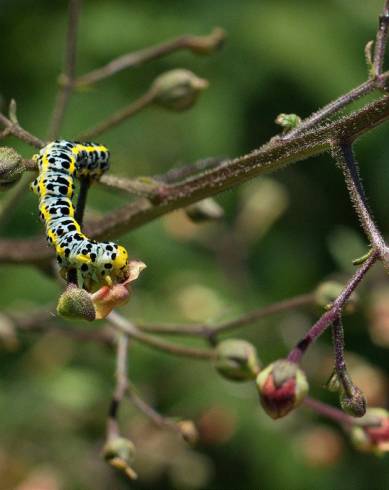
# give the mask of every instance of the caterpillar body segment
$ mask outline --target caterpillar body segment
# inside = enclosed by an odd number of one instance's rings
[[[70,270],[77,270],[78,285],[92,291],[104,284],[112,285],[126,279],[128,271],[128,255],[125,248],[113,242],[97,242],[86,237],[74,217],[75,211],[72,200],[74,193],[74,178],[87,178],[91,182],[98,180],[109,167],[109,152],[106,147],[95,143],[82,143],[59,140],[48,144],[34,158],[38,162],[39,175],[31,185],[32,191],[39,196],[39,212],[40,218],[45,224],[48,243],[55,248],[58,262],[62,276],[67,280]]]

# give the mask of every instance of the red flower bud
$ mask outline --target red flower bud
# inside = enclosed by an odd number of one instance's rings
[[[256,380],[262,406],[268,415],[274,419],[282,417],[301,404],[308,390],[308,384],[304,373],[296,364],[285,359],[286,360],[279,360],[271,364],[259,374]]]
[[[372,408],[367,410],[366,415],[359,421],[365,425],[356,425],[351,428],[351,437],[354,444],[359,450],[366,452],[373,452],[377,454],[381,454],[389,451],[389,412],[380,408]]]

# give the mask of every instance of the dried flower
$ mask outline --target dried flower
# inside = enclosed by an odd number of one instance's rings
[[[285,359],[281,359],[271,364],[265,369],[261,371],[256,380],[262,406],[268,415],[274,419],[282,417],[301,404],[308,390],[308,383],[305,374],[296,364]]]
[[[222,376],[230,380],[237,381],[244,381],[254,379],[260,370],[260,366],[255,347],[250,343],[244,340],[236,339],[228,339],[219,343],[216,348],[216,359],[214,363],[216,369]]]

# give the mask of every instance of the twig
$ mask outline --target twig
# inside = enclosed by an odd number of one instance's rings
[[[187,49],[195,53],[203,53],[210,52],[221,45],[225,37],[224,31],[219,28],[215,28],[208,36],[196,36],[186,35],[163,43],[159,45],[126,54],[117,58],[100,68],[94,70],[78,78],[75,82],[76,87],[90,85],[113,75],[125,69],[135,67],[147,62],[167,55],[175,51]]]
[[[48,134],[48,139],[53,140],[58,136],[69,100],[74,87],[74,83],[76,64],[77,40],[77,36],[82,0],[69,0],[69,6],[68,29],[65,56],[64,71],[59,81],[60,85],[58,91]]]
[[[344,305],[352,293],[359,284],[367,272],[378,258],[378,252],[374,251],[354,274],[340,294],[332,304],[331,308],[321,316],[321,318],[315,323],[301,340],[297,344],[288,355],[288,360],[297,363],[299,363],[303,355],[307,349],[326,329],[330,325],[338,318]]]
[[[125,318],[114,311],[108,315],[107,320],[114,326],[126,334],[131,338],[149,346],[168,353],[179,356],[188,357],[201,360],[211,360],[215,358],[215,354],[212,350],[208,350],[169,343],[158,338],[147,334],[141,331]]]
[[[8,131],[7,134],[11,134],[20,140],[28,144],[37,148],[40,148],[44,146],[44,142],[40,139],[30,133],[22,128],[18,123],[14,122],[7,118],[4,114],[0,113],[0,122],[6,129]]]
[[[125,120],[139,112],[146,107],[151,104],[154,98],[154,93],[151,89],[149,91],[132,103],[123,109],[118,111],[113,114],[94,127],[80,134],[77,139],[81,141],[86,141],[94,139],[97,136],[109,130],[118,125]]]
[[[235,319],[231,320],[212,326],[208,324],[181,325],[155,324],[141,324],[137,325],[138,329],[148,332],[162,334],[191,336],[210,337],[240,328],[263,318],[299,307],[312,304],[314,298],[313,294],[304,294],[257,309],[242,315]]]
[[[353,417],[348,415],[343,411],[324,403],[310,397],[306,397],[303,402],[305,406],[311,409],[317,413],[338,423],[342,425],[351,426],[356,425],[360,426],[364,423]]]
[[[350,196],[352,202],[365,232],[372,246],[378,250],[382,257],[385,252],[387,247],[381,233],[375,224],[371,213],[368,207],[367,199],[364,190],[359,174],[358,165],[354,158],[352,148],[350,144],[334,145],[332,154],[338,164],[343,172],[346,183]]]
[[[128,398],[134,406],[150,419],[155,425],[161,428],[167,428],[181,434],[181,432],[177,424],[173,421],[157,412],[157,411],[139,396],[134,386],[130,382],[127,389],[127,394]]]
[[[19,182],[11,189],[7,193],[0,203],[0,229],[6,225],[9,221],[12,213],[19,203],[20,199],[25,195],[27,189],[34,177],[30,177],[32,176],[28,174],[22,176]]]
[[[347,369],[344,356],[344,333],[342,321],[340,315],[333,321],[332,332],[334,349],[335,357],[335,370],[337,378],[346,394],[351,397],[352,395],[353,384],[349,375]]]
[[[381,75],[383,70],[384,59],[385,53],[388,34],[389,20],[389,0],[385,0],[384,7],[382,13],[379,17],[379,24],[376,37],[374,55],[374,59],[373,63],[375,75],[376,77]]]
[[[106,187],[123,191],[132,195],[146,196],[153,196],[157,190],[162,188],[163,184],[160,183],[154,179],[149,177],[130,179],[113,175],[103,175],[98,182],[99,183]]]
[[[128,370],[128,345],[129,343],[127,334],[122,333],[118,333],[117,340],[116,369],[116,384],[113,396],[111,401],[107,423],[107,440],[109,440],[119,436],[120,432],[118,424],[118,411],[121,403],[126,393],[128,385],[127,368]]]

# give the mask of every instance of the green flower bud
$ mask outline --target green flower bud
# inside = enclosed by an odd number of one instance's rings
[[[276,117],[275,122],[277,124],[284,128],[285,132],[295,128],[301,123],[301,119],[298,115],[294,114],[289,114],[281,113]]]
[[[95,320],[96,314],[95,309],[90,294],[86,291],[77,287],[73,284],[69,284],[58,300],[57,309],[57,313],[61,316],[71,319],[78,319],[90,321]]]
[[[274,419],[277,419],[284,416],[302,403],[308,391],[308,383],[305,374],[296,364],[285,359],[281,359],[271,364],[265,369],[261,371],[256,380],[262,406],[268,415]]]
[[[340,294],[344,288],[344,285],[338,282],[334,281],[327,281],[320,284],[316,289],[314,293],[315,302],[320,308],[329,309],[333,303]],[[355,311],[359,299],[357,294],[354,291],[350,296],[345,305],[343,309],[343,313],[352,313]]]
[[[151,90],[154,95],[153,101],[157,104],[167,109],[175,111],[183,111],[193,106],[197,99],[200,93],[208,87],[208,81],[197,77],[196,75],[189,71],[184,69],[175,69],[162,74],[156,78],[152,85]]]
[[[367,402],[365,397],[361,390],[357,386],[352,386],[350,394],[343,390],[340,396],[340,403],[342,410],[352,416],[357,417],[361,417],[365,415]]]
[[[216,359],[214,362],[215,367],[222,376],[230,380],[237,381],[243,381],[255,379],[260,369],[259,361],[255,347],[250,343],[244,340],[236,339],[228,339],[219,343],[216,348]]]
[[[107,441],[103,449],[103,455],[105,459],[110,465],[126,474],[131,479],[136,479],[137,475],[131,467],[135,459],[135,452],[136,452],[134,444],[129,440],[123,437],[117,436]]]
[[[8,147],[0,147],[0,190],[7,190],[15,184],[21,177],[25,169],[22,157],[12,148]]]
[[[210,198],[206,198],[185,208],[186,215],[195,223],[202,222],[213,220],[218,220],[224,216],[224,210],[214,199]]]

